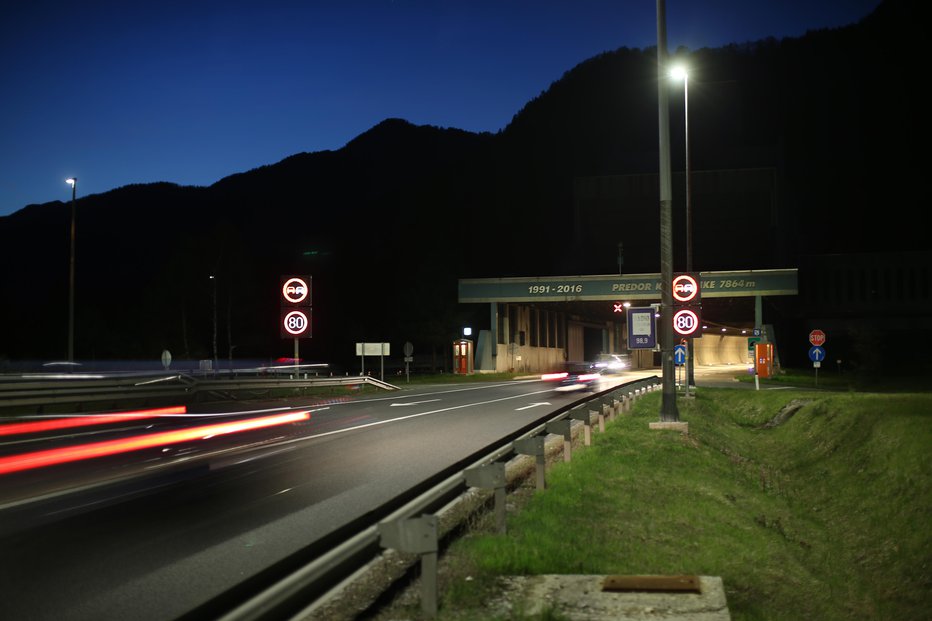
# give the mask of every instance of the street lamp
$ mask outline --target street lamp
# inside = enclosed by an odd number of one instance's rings
[[[213,335],[212,339],[213,351],[213,357],[214,371],[216,372],[218,365],[217,331],[217,278],[213,275],[209,275],[212,285],[213,326]]]
[[[71,212],[70,241],[69,291],[69,311],[68,334],[68,361],[73,363],[74,359],[74,291],[75,287],[74,283],[75,265],[75,219],[76,187],[77,177],[66,178],[66,183],[70,184],[72,189]]]
[[[689,139],[688,87],[688,71],[684,66],[679,65],[672,68],[670,73],[671,77],[677,80],[682,80],[684,88],[684,124],[685,146],[685,198],[686,220],[686,271],[691,274],[693,270],[692,210],[691,205],[691,177]],[[693,339],[688,339],[687,371],[686,382],[688,386],[695,386],[694,369],[694,348]]]
[[[665,4],[664,0],[657,0],[658,107],[659,127],[659,176],[661,299],[661,308],[664,319],[661,324],[660,336],[662,369],[661,422],[679,422],[679,415],[676,404],[673,327],[673,323],[671,319],[673,302],[672,287],[673,273],[672,196],[669,123],[669,106],[668,85],[662,77],[668,71],[666,45],[666,31]]]

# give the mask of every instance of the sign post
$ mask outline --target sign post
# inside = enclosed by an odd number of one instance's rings
[[[685,344],[679,344],[674,347],[674,363],[677,370],[677,375],[681,376],[680,370],[686,371],[685,366],[688,358],[687,347]],[[685,377],[686,381],[686,391],[688,396],[688,377]]]
[[[292,338],[294,342],[294,355],[293,353],[296,379],[299,371],[299,338],[311,338],[311,275],[295,276],[285,275],[280,278],[281,294],[280,300],[281,306],[280,321],[279,325],[282,338]]]
[[[368,355],[381,357],[381,375],[380,379],[384,382],[384,357],[390,355],[390,343],[362,343],[356,342],[356,355],[361,357],[361,375],[365,375],[364,359]]]
[[[821,366],[821,362],[825,359],[826,351],[822,346],[826,340],[826,335],[824,331],[816,329],[810,332],[809,337],[809,341],[812,346],[809,350],[808,355],[809,359],[813,362],[813,366],[815,375],[815,386],[818,387],[818,370]]]
[[[404,344],[403,348],[404,356],[406,379],[406,383],[410,383],[409,365],[413,360],[412,353],[413,355],[413,344],[409,341]]]
[[[690,397],[690,386],[695,385],[694,368],[694,357],[695,353],[693,339],[701,336],[701,281],[699,273],[680,273],[675,275],[672,282],[672,293],[675,305],[673,310],[674,330],[677,336],[685,339],[687,354],[685,362],[686,389],[685,396]]]

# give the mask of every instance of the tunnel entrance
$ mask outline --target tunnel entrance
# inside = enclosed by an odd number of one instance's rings
[[[585,361],[595,361],[600,353],[603,353],[603,332],[601,328],[584,327],[584,338],[583,342],[584,358]]]

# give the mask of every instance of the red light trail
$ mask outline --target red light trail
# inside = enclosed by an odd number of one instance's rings
[[[5,436],[23,434],[62,429],[136,420],[171,414],[183,414],[187,412],[186,406],[174,406],[170,407],[125,412],[61,418],[0,425],[0,436]]]
[[[155,433],[132,437],[40,451],[4,457],[0,457],[0,474],[4,474],[82,460],[105,456],[171,444],[206,439],[214,436],[264,428],[309,419],[310,415],[307,410],[251,419],[195,427],[187,429]]]

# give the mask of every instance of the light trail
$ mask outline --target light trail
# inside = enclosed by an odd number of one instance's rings
[[[114,413],[89,415],[16,423],[11,423],[0,425],[0,436],[7,436],[32,433],[78,427],[122,422],[175,414],[183,414],[187,412],[186,406],[173,406],[169,407]]]
[[[155,433],[119,439],[46,450],[4,457],[0,457],[0,474],[7,474],[15,472],[88,459],[172,444],[200,440],[221,435],[275,426],[309,419],[311,414],[307,411],[290,412],[290,413],[202,426],[179,430]]]

